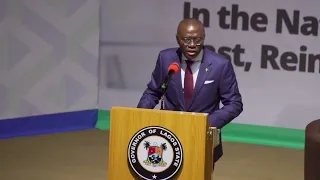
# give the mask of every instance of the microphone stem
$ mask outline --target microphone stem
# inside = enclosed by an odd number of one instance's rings
[[[167,91],[167,87],[162,87],[163,91],[164,91],[161,98],[161,103],[160,110],[164,110],[164,98]]]
[[[164,110],[164,99],[167,89],[167,87],[170,82],[172,77],[175,73],[176,71],[174,69],[170,69],[168,74],[165,78],[164,80],[161,84],[160,88],[162,89],[163,93],[161,99],[160,110]],[[175,66],[179,67],[178,65]]]
[[[163,96],[161,99],[161,105],[160,110],[164,110],[164,105]]]

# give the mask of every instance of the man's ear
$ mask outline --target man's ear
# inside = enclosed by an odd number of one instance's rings
[[[181,45],[180,44],[178,35],[176,35],[176,38],[177,44]]]

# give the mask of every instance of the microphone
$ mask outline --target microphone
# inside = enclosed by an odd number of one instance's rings
[[[179,71],[179,67],[180,68],[178,63],[175,62],[171,64],[168,68],[168,73],[165,77],[161,84],[161,88],[164,89],[166,89],[171,80],[172,76],[177,72]]]
[[[160,110],[163,110],[164,108],[164,98],[168,84],[169,84],[173,75],[178,72],[180,68],[178,63],[175,62],[171,64],[168,68],[168,73],[162,82],[161,87],[164,91],[161,99],[161,105]]]

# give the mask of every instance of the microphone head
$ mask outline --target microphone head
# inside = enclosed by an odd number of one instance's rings
[[[178,72],[180,68],[178,63],[175,62],[171,64],[168,68],[168,72],[173,71],[174,73],[174,74]]]

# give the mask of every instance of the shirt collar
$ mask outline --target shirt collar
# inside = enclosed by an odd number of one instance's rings
[[[191,60],[194,61],[202,61],[203,57],[203,48],[198,55],[193,59]],[[186,61],[187,59],[182,52],[182,60]]]

